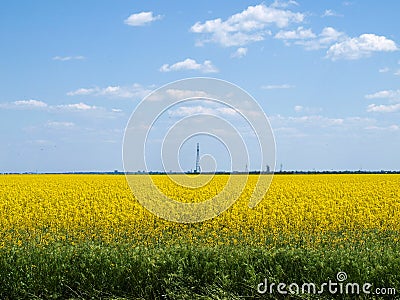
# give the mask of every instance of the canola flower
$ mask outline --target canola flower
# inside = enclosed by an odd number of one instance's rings
[[[323,243],[326,236],[333,233],[334,238],[328,242],[333,243],[352,237],[358,237],[363,231],[400,232],[400,175],[389,174],[369,175],[340,175],[276,175],[269,190],[259,205],[252,209],[248,207],[251,190],[260,175],[250,175],[247,184],[240,197],[228,210],[213,219],[195,224],[181,224],[163,220],[152,214],[140,205],[133,195],[123,175],[0,175],[0,248],[12,245],[21,246],[27,243],[34,243],[39,246],[44,246],[52,242],[77,243],[81,241],[96,241],[113,244],[129,241],[133,246],[138,245],[168,244],[183,242],[197,243],[210,245],[243,243],[257,245],[269,245],[281,240],[288,244],[305,238],[310,245]],[[180,187],[164,175],[153,175],[152,179],[159,189],[169,197],[182,202],[199,202],[211,198],[221,192],[228,179],[228,175],[217,175],[208,184],[198,189]],[[144,175],[136,175],[135,180],[141,181]]]

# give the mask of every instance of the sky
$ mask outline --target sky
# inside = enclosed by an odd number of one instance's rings
[[[133,111],[149,93],[171,82],[192,77],[210,77],[228,81],[247,91],[257,102],[269,119],[275,139],[276,169],[292,170],[400,170],[400,24],[398,17],[400,1],[291,0],[287,1],[107,1],[103,0],[67,1],[2,1],[0,12],[0,139],[0,172],[54,172],[123,170],[122,152],[124,132]],[[191,137],[181,147],[182,170],[194,169],[195,145],[200,139],[202,155],[211,154],[215,161],[205,159],[204,164],[217,169],[229,169],[224,147],[215,138]],[[211,110],[207,103],[196,102],[175,107],[166,113],[175,122],[177,118]],[[151,169],[160,170],[156,150],[148,156]]]

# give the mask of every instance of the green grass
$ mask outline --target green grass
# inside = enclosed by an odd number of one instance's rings
[[[178,243],[168,246],[157,244],[150,246],[138,246],[128,242],[111,245],[90,241],[73,244],[55,242],[46,246],[40,246],[30,243],[20,246],[11,246],[0,249],[0,299],[7,299],[159,299],[279,299],[279,293],[261,295],[257,291],[257,285],[267,277],[268,283],[295,283],[299,284],[312,282],[318,285],[329,280],[336,281],[336,274],[340,271],[346,272],[348,276],[347,282],[370,283],[375,287],[393,287],[400,294],[400,245],[394,238],[395,233],[386,235],[376,232],[371,232],[360,242],[348,240],[333,244],[329,243],[333,236],[327,236],[325,241],[314,247],[303,246],[305,242],[299,240],[297,245],[287,246],[284,242],[285,238],[264,246],[230,245],[211,246],[186,243]],[[282,299],[302,298],[307,299],[341,299],[345,296],[325,293],[321,295],[301,295],[281,296]],[[369,299],[374,298],[370,295],[361,298]]]

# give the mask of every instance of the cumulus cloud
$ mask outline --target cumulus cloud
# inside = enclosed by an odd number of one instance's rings
[[[86,57],[82,56],[78,55],[80,56],[55,56],[51,59],[58,61],[62,61],[79,60],[84,60],[85,58]]]
[[[74,103],[55,105],[49,107],[48,111],[52,113],[56,112],[60,114],[77,114],[94,118],[115,118],[120,115],[121,111],[117,109],[108,109],[104,107],[88,104],[84,102],[80,102],[78,103]],[[58,124],[60,128],[62,124]],[[67,124],[64,124],[64,128],[65,126]]]
[[[68,104],[50,105],[42,101],[36,100],[20,100],[12,102],[0,103],[0,109],[23,110],[38,110],[46,112],[82,112],[86,111],[87,112],[94,111],[106,113],[108,112],[105,108],[87,104],[83,102]],[[61,125],[55,123],[53,124],[49,123],[49,126],[54,125]]]
[[[336,60],[343,59],[354,60],[369,56],[375,52],[390,52],[398,50],[398,48],[395,42],[383,36],[379,36],[374,34],[363,34],[358,37],[352,38],[348,37],[344,32],[341,32],[331,27],[325,27],[318,36],[309,29],[305,29],[301,26],[294,30],[280,30],[273,38],[283,40],[287,46],[293,44],[302,46],[307,50],[316,50],[328,48],[326,55],[326,57],[334,61]]]
[[[365,95],[365,98],[368,99],[380,99],[378,98],[384,99],[399,100],[400,98],[400,91],[399,89],[397,90],[384,90],[380,91],[370,94]]]
[[[286,32],[286,39],[283,33],[280,38],[284,40],[288,46],[290,40],[294,41],[294,44],[302,46],[307,50],[317,50],[327,48],[334,43],[342,40],[346,38],[345,34],[331,27],[326,27],[316,36],[310,29],[308,32],[301,28],[302,29],[292,32]]]
[[[98,109],[98,107],[89,105],[82,102],[79,103],[58,105],[56,107],[57,109],[66,110],[85,111],[94,110]]]
[[[17,101],[0,103],[0,110],[3,109],[18,111],[35,111],[41,114],[53,117],[55,113],[62,115],[78,114],[82,116],[101,118],[117,118],[121,113],[121,111],[117,109],[108,109],[104,107],[92,105],[83,102],[59,104],[49,104],[42,101],[29,99],[31,100],[19,100]],[[49,121],[43,125],[48,128],[59,129],[72,128],[76,125],[72,122],[54,121]]]
[[[179,71],[184,70],[195,70],[199,71],[203,73],[213,73],[218,72],[218,69],[214,66],[210,60],[206,60],[202,63],[200,63],[196,62],[196,60],[189,58],[186,59],[178,62],[171,65],[167,64],[162,65],[159,70],[161,72]]]
[[[359,59],[364,57],[368,57],[374,52],[392,52],[398,50],[396,43],[392,40],[389,39],[384,36],[380,36],[373,34],[363,34],[358,37],[352,38],[348,38],[341,42],[336,43],[329,48],[327,52],[327,57],[333,60],[345,59],[350,60],[354,60]]]
[[[266,35],[272,34],[266,27],[274,25],[280,28],[286,27],[293,23],[301,23],[304,19],[304,14],[278,8],[277,1],[275,5],[267,6],[263,4],[251,6],[239,13],[233,15],[224,21],[220,18],[205,21],[204,23],[200,22],[195,23],[191,28],[192,33],[204,34],[204,38],[198,41],[196,45],[202,45],[205,43],[213,42],[227,47],[232,46],[242,46],[250,43],[264,40]]]
[[[88,95],[95,96],[102,96],[120,98],[135,98],[142,99],[151,92],[151,90],[142,86],[142,85],[136,83],[128,86],[108,86],[103,88],[99,87],[85,88],[80,88],[76,90],[67,93],[68,96],[84,96]]]
[[[248,48],[240,47],[235,51],[235,52],[231,54],[231,57],[234,58],[241,58],[247,55]]]
[[[146,100],[151,101],[162,101],[165,99],[171,99],[181,100],[191,98],[215,98],[214,96],[209,94],[205,91],[200,90],[182,89],[167,89],[166,91],[154,93],[150,94],[146,99]]]
[[[289,40],[294,39],[311,39],[316,37],[316,36],[312,31],[311,29],[304,29],[303,27],[299,27],[295,30],[289,31],[284,31],[282,30],[277,33],[274,37],[277,39]]]
[[[345,37],[344,33],[339,31],[332,27],[325,27],[321,32],[318,37],[316,46],[313,48],[315,49],[323,48],[330,44],[340,40]]]
[[[400,90],[383,90],[374,93],[365,95],[366,100],[367,99],[388,99],[390,103],[394,103],[396,104],[384,104],[378,105],[373,103],[373,104],[368,105],[367,110],[367,112],[372,112],[389,113],[396,112],[400,111],[400,103],[396,103],[396,102],[400,101]]]
[[[191,116],[195,114],[217,115],[226,115],[233,116],[239,113],[234,110],[234,109],[227,107],[217,107],[219,108],[210,107],[199,105],[195,106],[182,106],[174,110],[171,110],[168,112],[170,116],[175,116],[180,117]]]
[[[387,113],[391,113],[400,111],[400,103],[397,104],[383,105],[370,104],[367,108],[367,112],[376,112]]]
[[[125,18],[124,23],[130,26],[143,26],[151,23],[157,20],[159,20],[163,17],[160,15],[154,16],[152,11],[148,12],[143,12],[132,14],[126,19]]]
[[[71,91],[67,93],[68,96],[85,95],[89,95],[94,93],[97,89],[98,88],[80,88],[74,91]]]
[[[21,100],[10,102],[4,103],[0,103],[0,108],[7,109],[20,109],[24,110],[39,109],[44,109],[48,107],[48,104],[44,102],[39,100],[30,99],[28,100]]]
[[[16,106],[23,107],[39,108],[43,108],[48,106],[45,102],[37,100],[30,99],[32,100],[21,100],[13,102]]]
[[[357,37],[349,37],[343,32],[339,31],[332,27],[326,27],[318,34],[313,32],[311,28],[305,28],[299,25],[296,29],[292,29],[292,25],[303,23],[305,18],[305,14],[287,9],[289,5],[297,5],[296,1],[289,1],[283,2],[276,0],[270,5],[261,4],[248,7],[244,10],[231,16],[226,19],[219,18],[196,22],[191,28],[191,32],[200,34],[200,39],[196,41],[196,45],[201,46],[207,43],[216,43],[225,47],[240,46],[233,54],[232,52],[231,57],[241,57],[246,54],[247,48],[241,47],[252,42],[263,41],[268,36],[273,35],[275,39],[281,40],[287,45],[298,45],[302,46],[307,50],[313,50],[328,49],[326,53],[326,57],[332,60],[347,59],[352,60],[370,56],[375,52],[390,52],[398,50],[396,43],[391,39],[371,33],[362,34]],[[326,9],[323,14],[322,17],[343,16],[330,9]],[[272,34],[275,28],[281,29],[276,33]],[[396,74],[400,74],[400,70]]]

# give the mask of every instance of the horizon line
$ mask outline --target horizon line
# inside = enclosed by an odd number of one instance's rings
[[[22,172],[0,172],[0,175],[47,175],[57,174],[62,175],[62,174],[69,175],[89,174],[122,175],[169,175],[167,174],[176,175],[191,175],[214,174],[218,175],[229,174],[235,175],[236,174],[264,174],[268,175],[279,174],[400,174],[400,170],[387,170],[381,169],[383,170],[282,170],[270,172],[256,170],[248,171],[249,172],[241,171],[227,171],[205,172],[199,172],[201,173],[186,171],[188,172],[179,172],[151,171],[121,171],[117,170],[111,171],[78,171],[42,172],[34,172],[30,171]]]

